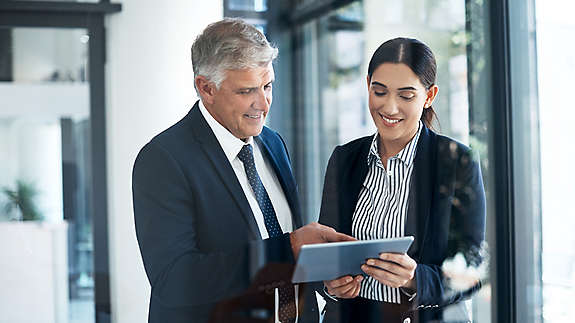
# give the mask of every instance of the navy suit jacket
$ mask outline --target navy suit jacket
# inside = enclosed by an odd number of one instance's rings
[[[480,287],[479,285],[465,292],[448,292],[441,270],[441,266],[445,259],[462,251],[469,263],[476,265],[482,261],[481,245],[484,239],[485,223],[485,197],[480,167],[477,161],[468,147],[449,138],[435,133],[423,126],[417,147],[409,198],[405,234],[414,236],[415,240],[408,253],[418,264],[416,270],[417,294],[410,310],[418,312],[419,321],[441,320],[441,308],[459,301]],[[367,136],[337,147],[331,156],[326,173],[319,222],[332,227],[341,232],[352,235],[352,218],[362,185],[368,173],[367,159],[373,136]],[[339,311],[346,301],[328,303],[327,311]]]
[[[247,318],[258,312],[253,310],[265,308],[269,314],[273,314],[274,288],[290,283],[294,261],[288,233],[279,237],[262,240],[256,221],[240,184],[224,152],[196,103],[183,119],[158,135],[142,148],[136,160],[133,172],[133,200],[137,236],[146,272],[152,288],[150,303],[149,322],[232,322],[239,317]],[[294,230],[302,225],[302,221],[296,186],[285,144],[277,133],[264,127],[260,135],[254,138],[262,148],[262,152],[272,165],[292,211]]]

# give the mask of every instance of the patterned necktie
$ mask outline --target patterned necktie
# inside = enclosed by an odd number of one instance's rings
[[[244,165],[248,180],[253,191],[260,209],[263,215],[266,228],[270,238],[281,236],[283,232],[277,219],[276,214],[270,199],[256,169],[253,154],[253,150],[251,145],[245,144],[239,152],[238,157]],[[295,322],[296,313],[295,298],[295,293],[294,286],[290,285],[278,288],[279,300],[279,318],[280,322],[285,323]]]

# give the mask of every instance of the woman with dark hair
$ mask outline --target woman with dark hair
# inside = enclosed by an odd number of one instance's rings
[[[378,133],[336,147],[330,158],[326,174],[319,222],[361,240],[402,237],[411,235],[416,238],[407,254],[381,253],[379,259],[368,259],[362,267],[365,275],[347,276],[324,282],[324,291],[327,301],[325,322],[421,322],[441,320],[443,307],[457,302],[479,287],[479,283],[466,292],[449,290],[441,266],[446,259],[461,251],[470,265],[477,265],[482,261],[480,252],[485,230],[485,196],[479,164],[467,146],[431,130],[435,115],[432,104],[438,93],[435,58],[429,47],[415,39],[397,38],[383,43],[374,53],[368,67],[367,84],[369,95],[369,109]]]

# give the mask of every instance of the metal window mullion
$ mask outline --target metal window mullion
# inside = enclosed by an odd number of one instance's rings
[[[515,271],[514,195],[513,164],[512,111],[512,95],[510,61],[509,13],[508,0],[489,2],[490,22],[490,34],[492,61],[492,77],[493,93],[490,119],[493,131],[491,135],[490,146],[493,158],[493,169],[495,184],[493,197],[495,208],[495,236],[496,246],[491,251],[495,256],[494,299],[492,316],[494,322],[516,322]]]

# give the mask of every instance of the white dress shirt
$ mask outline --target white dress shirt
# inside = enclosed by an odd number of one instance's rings
[[[207,110],[200,99],[198,104],[201,112],[214,134],[232,167],[247,199],[259,229],[260,234],[262,239],[268,239],[269,235],[265,226],[264,218],[254,193],[251,187],[243,164],[237,156],[240,151],[245,144],[249,144],[253,147],[254,160],[257,171],[262,182],[267,192],[276,214],[277,219],[279,223],[283,233],[293,232],[292,213],[280,183],[269,160],[263,156],[262,152],[259,146],[253,139],[253,137],[249,137],[246,142],[236,137],[217,121],[213,117]],[[279,294],[277,289],[275,289],[275,321],[279,322],[278,318],[279,302]],[[296,304],[296,312],[297,314],[298,286],[295,286]]]
[[[259,146],[253,139],[253,137],[249,137],[246,142],[236,137],[212,117],[200,100],[199,103],[200,110],[221,146],[233,169],[247,199],[256,221],[262,239],[267,239],[269,236],[264,222],[264,218],[257,201],[255,194],[252,189],[248,180],[245,169],[243,164],[237,156],[240,151],[245,144],[250,144],[253,149],[255,165],[261,180],[268,194],[275,211],[277,218],[283,233],[290,232],[293,230],[292,217],[291,211],[288,203],[280,183],[269,161],[263,157],[262,152]]]

